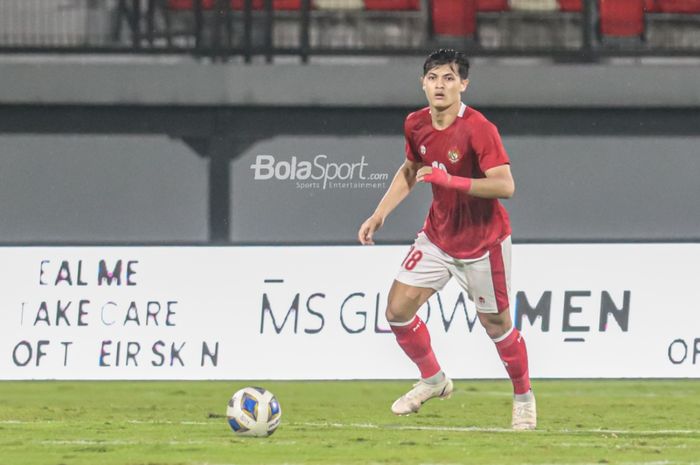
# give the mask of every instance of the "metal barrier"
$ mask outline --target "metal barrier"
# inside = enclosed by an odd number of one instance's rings
[[[700,2],[695,0],[119,0],[0,0],[0,53],[173,53],[215,56],[224,59],[239,56],[249,61],[255,56],[264,56],[270,62],[274,56],[294,55],[306,62],[311,55],[421,55],[437,47],[450,46],[462,49],[473,56],[542,56],[574,61],[590,61],[609,56],[700,56]]]

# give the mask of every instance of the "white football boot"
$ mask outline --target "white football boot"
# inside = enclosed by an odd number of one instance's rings
[[[536,404],[534,396],[529,401],[520,401],[514,400],[512,412],[512,428],[515,430],[535,430],[537,422]]]
[[[421,380],[415,384],[413,388],[394,402],[391,407],[392,412],[397,415],[406,415],[418,412],[422,404],[432,398],[437,397],[443,399],[450,397],[454,389],[452,380],[446,376],[444,380],[437,384],[429,384]]]

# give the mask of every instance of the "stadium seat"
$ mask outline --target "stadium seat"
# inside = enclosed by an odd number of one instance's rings
[[[654,13],[659,12],[658,1],[659,0],[645,0],[644,9],[645,13]]]
[[[432,5],[433,33],[437,35],[460,37],[473,37],[476,32],[476,0],[464,0],[459,2],[452,0],[433,0]]]
[[[313,0],[312,6],[321,10],[360,10],[364,9],[364,4],[363,0]]]
[[[677,13],[696,14],[700,14],[700,0],[656,0],[658,7],[658,11],[665,13]]]
[[[559,8],[557,0],[510,0],[510,9],[514,11],[527,11],[538,12],[557,11]]]
[[[567,12],[582,12],[583,8],[582,0],[558,0],[560,11]]]
[[[476,0],[476,10],[479,12],[495,12],[508,11],[510,8],[508,0]]]
[[[368,10],[420,10],[421,4],[420,0],[364,0],[365,8]]]
[[[644,0],[599,0],[600,28],[600,33],[603,38],[607,37],[624,38],[643,37],[644,33]]]

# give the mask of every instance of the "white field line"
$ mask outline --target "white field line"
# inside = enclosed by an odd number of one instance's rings
[[[582,395],[588,395],[593,397],[620,398],[653,398],[662,397],[666,398],[671,397],[686,397],[691,394],[695,393],[685,392],[669,394],[647,393],[637,393],[631,394],[627,393],[613,394],[607,393],[603,394],[599,394],[582,391],[572,391],[566,393],[566,397],[570,397],[578,392]],[[497,397],[512,398],[512,390],[485,391],[479,390],[471,390],[467,389],[455,389],[452,394],[453,398],[461,396],[469,397],[470,396],[482,396]],[[537,398],[560,398],[565,396],[557,393],[545,393],[537,392]]]
[[[126,423],[133,424],[166,424],[171,425],[175,424],[184,425],[208,425],[215,424],[215,422],[187,421],[150,420],[127,420]],[[0,424],[6,424],[10,425],[17,424],[19,425],[24,424],[48,424],[67,423],[63,421],[45,420],[31,420],[27,421],[23,420],[0,420]]]
[[[509,428],[468,426],[464,427],[413,425],[381,425],[370,423],[308,422],[283,423],[292,427],[313,427],[322,428],[327,427],[348,429],[352,428],[361,429],[401,430],[414,431],[460,432],[515,433]],[[654,435],[667,435],[671,434],[684,435],[700,435],[700,429],[670,429],[648,430],[604,429],[554,429],[540,428],[524,434],[543,433],[572,434],[591,433],[595,434]],[[127,424],[166,425],[207,426],[220,424],[222,420],[218,419],[215,421],[194,421],[140,420],[126,420]],[[0,424],[15,425],[22,425],[60,423],[65,422],[53,421],[0,420]]]
[[[451,427],[411,425],[399,426],[388,425],[384,426],[368,423],[349,423],[317,422],[303,422],[299,423],[292,423],[291,425],[319,427],[350,428],[373,429],[404,430],[432,431],[445,432],[482,432],[515,433],[512,429],[508,428],[486,427]],[[638,430],[606,429],[548,429],[542,428],[528,433],[550,433],[573,434],[585,433],[618,434],[647,435],[684,434],[689,435],[700,434],[700,430],[696,429],[690,430]]]
[[[218,445],[221,441],[205,441],[197,440],[179,441],[175,440],[161,441],[114,440],[99,440],[77,439],[75,440],[51,440],[33,441],[34,444],[45,445],[78,445],[101,446],[148,445],[160,444],[163,445]],[[581,442],[579,443],[557,443],[556,447],[570,447],[579,448],[584,447],[599,448],[601,444],[593,442]],[[298,443],[295,441],[274,440],[275,445],[293,445]],[[663,449],[686,449],[688,445],[682,444],[672,446],[664,445]],[[660,446],[650,445],[641,445],[635,444],[634,448],[656,449]]]
[[[153,425],[161,424],[174,425],[172,424],[187,425],[211,425],[220,422],[205,422],[187,421],[183,421],[175,422],[177,421],[159,420],[127,420],[127,423],[132,424],[155,424]]]
[[[683,462],[673,461],[664,460],[662,461],[634,462],[616,462],[617,465],[672,465],[676,464],[691,465],[696,465],[697,462],[690,462],[681,461]],[[557,462],[558,463],[546,464],[536,464],[539,465],[574,465],[573,463]],[[589,463],[576,463],[576,465],[601,465],[595,462]],[[535,465],[531,464],[524,463],[520,465]]]
[[[45,424],[60,423],[64,423],[62,422],[55,421],[49,420],[32,420],[28,421],[22,420],[0,420],[0,424],[7,424],[11,425],[16,424]]]
[[[700,462],[674,461],[676,460],[665,460],[661,461],[631,462],[615,462],[616,465],[700,465]],[[555,462],[557,463],[541,464],[535,464],[523,463],[520,465],[600,465],[600,462],[581,463],[577,462],[570,463],[568,462]],[[423,465],[430,465],[428,464],[420,464]]]
[[[190,464],[191,465],[237,465],[239,464],[229,463],[221,463],[199,462],[195,462]],[[304,464],[299,464],[292,462],[285,462],[279,465],[302,465]],[[329,463],[331,462],[324,464],[327,465],[341,465],[343,464],[333,463]],[[373,462],[371,462],[367,464],[370,465],[380,465],[382,464],[377,464]]]
[[[122,446],[149,445],[147,446],[158,445],[220,445],[222,441],[214,441],[188,440],[184,441],[170,440],[156,441],[120,440],[53,440],[33,441],[33,444],[48,445],[77,445],[100,446]],[[296,445],[297,441],[276,440],[278,441],[254,441],[259,445]]]
[[[34,443],[42,445],[82,445],[101,446],[126,445],[137,445],[142,443],[138,441],[126,440],[44,440],[42,441],[35,441]]]
[[[674,464],[683,465],[700,465],[700,462],[689,462],[681,461],[683,462],[663,460],[665,461],[632,462],[618,462],[617,465],[676,465]],[[521,465],[600,465],[599,462],[582,463],[580,462],[555,462],[557,463],[543,464],[532,464],[524,463]],[[464,465],[461,463],[448,463],[440,462],[439,464],[433,463],[423,463],[419,465]],[[197,462],[191,465],[237,465],[235,464],[214,464],[206,462],[202,463]],[[381,465],[381,463],[373,462],[369,462],[368,465]],[[344,465],[341,463],[333,463],[331,462],[326,465]],[[293,463],[286,462],[280,465],[296,465]]]
[[[663,447],[663,449],[686,449],[688,448],[687,444],[670,445],[666,444],[662,446],[649,444],[641,445],[637,443],[633,443],[633,449],[658,449],[659,447]],[[575,448],[582,447],[590,447],[597,448],[601,447],[601,442],[585,442],[557,442],[556,447],[571,447]],[[627,447],[630,443],[623,443],[611,442],[607,445],[610,447]]]

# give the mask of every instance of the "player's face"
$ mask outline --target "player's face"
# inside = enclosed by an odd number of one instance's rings
[[[467,89],[468,79],[461,79],[455,64],[444,64],[431,69],[425,75],[422,79],[422,85],[430,106],[440,110],[448,108],[453,105],[459,105],[461,101],[460,93]]]

